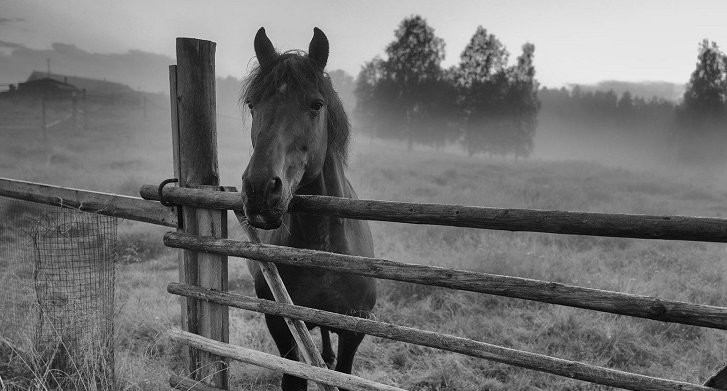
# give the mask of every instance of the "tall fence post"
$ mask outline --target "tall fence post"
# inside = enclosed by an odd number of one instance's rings
[[[219,187],[219,175],[217,155],[216,111],[215,90],[215,42],[186,38],[176,38],[177,65],[170,66],[170,95],[172,112],[173,154],[175,175],[179,180],[179,187]],[[192,251],[182,251],[179,257],[179,276],[180,282],[225,291],[227,287],[227,257],[208,254],[202,254]],[[182,299],[182,328],[187,331],[228,343],[228,310],[226,306],[201,302],[189,299]],[[227,225],[226,212],[182,207],[179,231],[193,234],[220,237],[226,237]],[[226,359],[190,348],[188,366],[191,378],[205,381],[215,387],[228,389],[228,376]]]

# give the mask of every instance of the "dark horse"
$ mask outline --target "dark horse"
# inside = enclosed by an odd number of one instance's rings
[[[278,245],[373,257],[372,236],[367,222],[334,217],[303,214],[285,214],[294,194],[321,195],[352,198],[357,197],[344,174],[350,130],[347,117],[340,100],[324,70],[329,54],[329,43],[323,32],[315,27],[308,54],[296,51],[277,54],[264,29],[260,28],[255,37],[254,46],[259,65],[246,80],[242,96],[252,115],[251,139],[254,150],[249,163],[242,176],[244,211],[249,223],[254,227],[266,230],[261,237],[264,242]],[[376,301],[375,281],[371,278],[292,266],[278,265],[278,269],[294,303],[298,305],[357,316],[368,316]],[[364,335],[343,330],[330,329],[339,335],[336,371],[351,373],[354,355]],[[294,341],[283,318],[266,315],[266,323],[281,355],[286,358],[297,360],[298,354]],[[273,296],[257,264],[249,263],[258,297],[272,300]],[[321,327],[323,360],[331,367],[336,357],[331,347],[329,330]],[[307,384],[304,379],[284,374],[282,382],[282,390],[306,390]],[[311,329],[317,325],[307,324]]]

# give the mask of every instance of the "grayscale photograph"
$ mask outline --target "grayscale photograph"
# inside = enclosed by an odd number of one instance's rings
[[[276,1],[0,0],[0,391],[394,391],[727,390],[727,53],[727,1],[527,0]]]

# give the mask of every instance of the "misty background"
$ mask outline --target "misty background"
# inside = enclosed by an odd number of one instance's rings
[[[175,37],[193,37],[217,42],[216,64],[217,122],[220,183],[238,187],[251,152],[249,113],[238,102],[243,79],[254,66],[253,37],[262,25],[278,50],[307,49],[315,25],[327,34],[331,47],[327,70],[352,122],[353,142],[345,173],[360,198],[459,205],[657,215],[727,216],[726,124],[727,70],[722,45],[727,45],[727,1],[702,0],[686,2],[569,0],[337,2],[324,1],[216,2],[172,1],[0,0],[0,177],[134,196],[142,184],[154,184],[173,176],[168,67],[175,62]],[[371,222],[376,257],[412,263],[543,280],[714,306],[725,306],[725,244],[560,235]],[[622,370],[701,384],[724,367],[727,338],[724,331],[595,313],[539,303],[380,280],[376,319]],[[165,228],[119,220],[115,325],[117,389],[158,390],[168,386],[169,374],[185,372],[178,345],[164,336],[180,323],[179,303],[164,288],[178,277],[177,252],[162,245]],[[377,338],[365,338],[357,356],[354,374],[408,389],[465,390],[595,389],[578,381]],[[261,316],[244,311],[230,311],[230,343],[276,353]],[[280,373],[246,366],[235,368],[230,385],[241,389],[279,389]],[[239,294],[254,295],[253,282],[244,263],[230,259],[229,288]],[[5,244],[20,232],[15,217],[3,219],[12,229],[0,231]],[[0,216],[15,216],[24,209],[0,202]],[[244,238],[239,222],[230,220],[230,239]],[[22,376],[8,375],[0,352],[0,378],[18,382]],[[30,373],[25,384],[39,385]]]
[[[538,60],[542,53],[536,37],[509,48],[500,40],[498,32],[481,25],[469,26],[472,34],[462,52],[453,54],[447,50],[450,46],[424,15],[411,14],[390,27],[389,41],[371,58],[364,60],[356,73],[341,69],[327,70],[349,113],[357,140],[397,142],[409,150],[427,148],[469,155],[519,159],[589,160],[618,165],[651,168],[678,165],[718,166],[724,164],[724,148],[727,142],[724,120],[726,96],[725,55],[708,37],[694,43],[690,58],[694,69],[681,75],[682,82],[606,80],[594,83],[569,82],[549,86],[540,81]],[[25,106],[37,104],[43,93],[17,94],[18,88],[31,79],[42,78],[43,73],[63,83],[74,77],[112,82],[127,86],[130,103],[164,109],[168,94],[168,65],[175,62],[171,56],[135,49],[114,53],[93,52],[71,43],[52,42],[48,48],[33,48],[18,42],[0,40],[0,89],[4,100],[22,101]],[[217,78],[218,112],[230,118],[244,118],[237,101],[244,72]],[[22,18],[2,18],[0,26],[23,26],[27,21]],[[458,62],[448,66],[443,62],[445,58],[459,57]]]

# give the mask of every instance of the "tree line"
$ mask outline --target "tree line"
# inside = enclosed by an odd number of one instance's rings
[[[578,84],[569,89],[564,88],[554,89],[545,87],[540,89],[539,95],[543,108],[541,115],[551,118],[558,118],[563,122],[567,121],[569,127],[580,129],[582,133],[602,132],[641,133],[658,129],[668,129],[674,120],[674,114],[677,105],[673,102],[659,97],[652,97],[648,99],[634,95],[629,91],[624,91],[620,96],[612,90],[604,91],[587,91]]]
[[[532,152],[539,112],[542,119],[555,117],[586,135],[590,132],[614,132],[646,138],[658,137],[671,145],[673,154],[683,162],[727,162],[727,57],[714,42],[705,40],[699,44],[696,67],[692,73],[680,102],[654,97],[646,99],[626,91],[619,95],[613,91],[592,91],[576,86],[568,89],[541,88],[535,76],[534,58],[535,46],[529,42],[524,44],[519,55],[510,63],[510,53],[498,38],[479,25],[461,55],[459,64],[445,69],[442,65],[445,53],[445,43],[420,15],[404,18],[395,31],[395,39],[386,46],[384,58],[378,56],[365,63],[355,81],[355,105],[353,118],[358,128],[372,137],[402,140],[411,148],[417,143],[437,148],[453,144],[459,145],[471,155],[482,153],[505,156],[526,157]]]
[[[471,155],[481,153],[500,155],[528,156],[532,151],[539,107],[538,88],[533,61],[535,48],[533,44],[527,43],[522,46],[522,51],[513,64],[508,63],[510,53],[496,36],[479,26],[461,55],[459,65],[444,69],[441,64],[445,55],[445,44],[421,16],[415,15],[403,20],[395,31],[395,39],[385,48],[386,58],[377,57],[365,63],[356,80],[355,94],[357,101],[353,116],[361,130],[374,137],[405,140],[410,150],[415,143],[438,147],[457,142]]]
[[[579,86],[556,89],[543,88],[538,92],[543,107],[541,119],[551,124],[561,124],[577,129],[584,135],[596,132],[616,132],[637,138],[641,136],[653,137],[652,145],[661,142],[669,143],[671,156],[681,162],[702,164],[709,163],[723,163],[727,161],[727,68],[727,57],[714,42],[705,39],[699,44],[696,64],[680,102],[675,102],[655,97],[648,99],[632,95],[628,90],[619,95],[612,91],[586,91]]]

